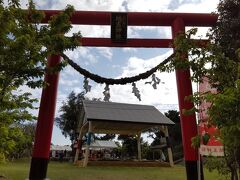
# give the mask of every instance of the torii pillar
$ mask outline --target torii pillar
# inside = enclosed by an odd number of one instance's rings
[[[182,139],[183,147],[185,162],[187,178],[187,180],[197,180],[198,178],[198,170],[197,166],[198,156],[198,151],[197,147],[196,149],[191,146],[191,138],[197,136],[197,129],[196,118],[195,113],[191,115],[184,115],[183,110],[184,109],[190,109],[193,107],[193,103],[190,101],[185,99],[186,96],[192,95],[192,86],[190,76],[190,70],[188,69],[180,70],[182,69],[176,69],[176,78],[178,94],[178,98],[180,115],[182,134]],[[173,39],[177,37],[180,33],[185,33],[185,25],[183,19],[179,18],[177,18],[173,21],[172,28],[172,33]],[[187,59],[182,59],[185,60]]]
[[[54,119],[57,96],[59,72],[54,72],[52,73],[46,73],[44,81],[48,84],[44,89],[43,87],[42,93],[39,112],[36,131],[35,134],[35,138],[33,151],[30,170],[29,177],[30,180],[41,180],[46,179],[47,170],[49,158],[50,149]],[[52,68],[59,64],[61,57],[57,55],[53,55],[48,58],[48,63],[47,67]]]

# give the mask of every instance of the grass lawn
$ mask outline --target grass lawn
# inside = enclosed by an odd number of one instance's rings
[[[185,171],[185,167],[176,165],[174,168],[158,167],[117,167],[89,167],[85,168],[74,166],[70,163],[50,162],[48,168],[48,177],[52,180],[158,180],[156,179],[165,180],[186,180]],[[8,180],[25,180],[28,176],[30,162],[25,160],[26,161],[8,162],[10,163],[0,164],[0,175],[6,176]],[[221,178],[215,173],[209,173],[206,169],[205,174],[205,180],[218,180]]]

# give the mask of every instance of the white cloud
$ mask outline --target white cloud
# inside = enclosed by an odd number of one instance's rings
[[[161,12],[166,11],[167,8],[169,3],[169,0],[163,0],[159,1],[153,0],[130,0],[132,1],[128,1],[128,5],[129,11],[136,12]]]
[[[171,0],[168,6],[168,8],[172,10],[176,9],[180,6],[186,4],[197,4],[201,3],[201,0]]]
[[[83,91],[83,89],[79,87],[76,87],[72,90],[77,94]]]
[[[128,28],[127,37],[130,38],[139,38],[140,36],[140,34],[136,31],[135,27],[129,26]]]
[[[61,105],[62,107],[63,102],[65,102],[67,98],[68,94],[64,93],[64,91],[60,90],[58,90],[57,95],[56,108],[55,113],[55,117],[57,117],[61,114],[60,109]]]
[[[208,30],[209,32],[210,27],[186,27],[186,31],[187,31],[193,28],[197,28],[197,32],[196,35],[191,37],[193,39],[207,39],[207,35],[206,37]]]
[[[129,26],[128,29],[128,38],[141,38],[156,39],[160,39],[171,38],[171,29],[170,27],[160,26],[161,27],[153,26]]]
[[[98,58],[96,55],[95,57],[92,51],[93,49],[94,48],[84,47],[81,46],[79,47],[73,51],[67,51],[66,53],[70,59],[74,60],[74,62],[81,64],[89,65],[96,64],[98,62]]]
[[[175,73],[161,73],[157,72],[156,75],[166,84],[160,84],[155,91],[152,86],[144,83],[149,80],[150,82],[151,78],[137,82],[137,86],[140,91],[141,95],[142,101],[139,102],[132,92],[132,85],[118,85],[110,86],[111,97],[111,101],[128,103],[147,104],[155,105],[164,104],[177,104],[177,95],[175,77]],[[150,69],[155,66],[172,53],[168,51],[166,54],[162,55],[146,60],[140,59],[135,57],[131,57],[128,61],[127,65],[121,69],[123,70],[120,76],[115,78],[123,77],[127,77],[136,75]],[[89,98],[98,97],[96,98],[102,97],[103,100],[103,93],[104,85],[97,85],[92,88],[92,91],[88,95]]]
[[[70,59],[71,59],[75,62],[79,64],[89,65],[93,65],[97,63],[98,63],[99,58],[102,56],[110,60],[112,59],[113,53],[111,48],[103,47],[85,47],[81,46],[76,49],[77,50],[71,51],[67,51],[66,53]],[[72,73],[67,72],[67,73],[72,74]]]
[[[62,85],[70,87],[76,86],[79,82],[79,81],[75,79],[70,79],[72,80],[68,79],[60,78],[59,85]]]
[[[138,73],[146,71],[146,69],[150,69],[155,66],[170,55],[172,52],[173,51],[168,51],[168,52],[162,55],[157,56],[150,59],[144,59],[146,60],[136,57],[130,57],[128,61],[127,66],[123,67],[123,72],[121,76],[130,76],[137,75]]]
[[[210,0],[212,1],[206,0],[164,0],[159,1],[153,0],[133,0],[129,1],[123,0],[83,0],[79,1],[71,0],[66,1],[58,0],[52,0],[50,1],[44,0],[42,1],[36,1],[37,7],[41,8],[50,9],[63,9],[69,4],[74,6],[76,10],[100,11],[120,11],[143,12],[165,12],[174,10],[175,12],[184,10],[186,12],[210,12],[216,8],[216,4],[220,1],[218,0]],[[22,4],[25,5],[28,1],[24,0]]]
[[[55,145],[70,145],[70,138],[66,138],[62,135],[61,131],[58,127],[54,125],[53,127],[53,131],[52,135],[53,133],[52,143]]]
[[[220,0],[210,0],[212,1],[206,0],[202,0],[201,3],[197,3],[197,4],[194,3],[184,4],[181,6],[180,6],[173,11],[177,12],[181,12],[196,13],[210,13],[216,11],[217,5],[219,1]]]
[[[52,1],[48,1],[48,7],[45,8],[52,9],[63,9],[69,4],[74,6],[76,10],[97,10],[101,11],[108,9],[112,9],[119,10],[119,7],[122,5],[118,3],[121,3],[122,1],[101,0],[83,0],[79,1],[71,0],[66,1],[58,0],[50,0]],[[40,3],[42,4],[46,6],[46,4]],[[46,0],[45,1],[46,3]]]
[[[109,60],[111,60],[111,59],[113,55],[111,48],[102,47],[99,47],[95,49],[99,52],[98,53],[105,57]]]
[[[121,50],[124,52],[132,52],[133,53],[139,51],[135,48],[122,48]]]
[[[62,72],[61,70],[60,76],[60,81],[61,79],[61,78],[74,77],[78,75],[79,73],[70,66],[68,64],[67,68],[66,66]]]
[[[109,26],[105,26],[91,25],[78,25],[80,26],[75,26],[75,30],[72,32],[77,32],[77,30],[80,30],[83,37],[98,37],[105,38],[103,37],[107,38],[110,37],[110,28]]]

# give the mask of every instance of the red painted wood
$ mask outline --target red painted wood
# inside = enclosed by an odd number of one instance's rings
[[[180,115],[181,121],[182,136],[183,146],[185,161],[193,161],[198,160],[198,151],[194,148],[191,145],[191,138],[196,136],[197,134],[197,130],[196,119],[195,114],[191,115],[184,115],[183,113],[183,109],[189,109],[193,107],[193,103],[184,99],[187,96],[192,95],[192,86],[190,78],[190,70],[188,69],[186,70],[176,70],[176,80],[177,84],[178,96]],[[177,18],[174,22],[172,26],[172,33],[174,38],[180,33],[184,33],[185,31],[185,25],[183,19],[179,18]]]
[[[123,47],[142,48],[173,48],[173,40],[171,39],[128,39],[126,43],[118,43],[112,42],[110,38],[98,38],[86,37],[82,37],[80,41],[82,46],[99,47]],[[206,45],[209,41],[210,40],[192,40],[197,42],[200,48]]]
[[[173,22],[177,17],[181,18],[185,22],[185,26],[214,26],[217,20],[217,15],[201,13],[169,13],[147,12],[128,12],[128,25],[131,26],[171,26]],[[91,25],[110,25],[111,16],[111,12],[97,11],[75,11],[71,19],[72,24]],[[56,10],[43,10],[45,13],[45,19],[41,22],[44,23],[48,23],[49,20],[51,16],[59,13],[62,11]]]
[[[58,85],[59,73],[56,73],[52,74],[46,74],[45,76],[45,80],[49,85],[45,88],[43,88],[41,99],[39,112],[36,131],[35,136],[34,146],[33,153],[33,158],[44,158],[48,159],[49,157],[52,133],[54,119],[56,103]],[[52,56],[48,58],[48,67],[53,67],[59,63],[60,61],[60,56],[54,55],[52,55]]]
[[[109,38],[81,38],[81,40],[80,40],[82,44],[80,45],[85,46],[104,47],[127,47],[146,48],[171,48],[173,43],[171,39],[126,39],[128,40],[124,43],[120,43],[112,42],[113,41]]]

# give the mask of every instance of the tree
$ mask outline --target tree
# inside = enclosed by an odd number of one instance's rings
[[[181,127],[180,120],[180,116],[179,111],[173,110],[169,110],[169,111],[165,113],[166,118],[167,117],[175,123],[175,125],[168,127],[169,133],[169,135],[173,152],[173,158],[176,160],[183,158],[183,153],[182,140]]]
[[[119,135],[118,138],[118,140],[122,141],[122,155],[126,156],[130,158],[131,157],[135,157],[133,156],[137,157],[137,138],[134,136],[123,135]],[[142,137],[141,140],[142,142]]]
[[[84,91],[78,94],[76,94],[73,90],[69,95],[66,102],[63,102],[62,106],[60,108],[61,115],[55,119],[55,121],[57,125],[61,130],[63,135],[66,137],[68,136],[72,142],[72,144],[74,140],[77,140],[78,136],[79,121],[80,116],[82,111],[83,111],[83,100],[87,100],[89,99],[85,97],[86,92]],[[115,134],[96,135],[96,133],[93,138],[93,139],[102,140],[111,140],[115,138]],[[102,99],[94,98],[93,97],[92,101],[99,101]]]
[[[34,108],[33,104],[37,100],[32,98],[30,93],[21,91],[22,87],[34,88],[46,86],[42,78],[45,72],[53,73],[63,68],[66,62],[62,62],[58,67],[50,69],[46,69],[47,57],[52,54],[59,54],[68,49],[73,49],[79,45],[79,41],[80,33],[75,34],[70,38],[63,36],[72,28],[69,19],[74,10],[72,6],[68,6],[63,13],[55,16],[50,20],[48,25],[38,25],[44,17],[43,13],[36,10],[34,4],[29,0],[28,10],[21,10],[19,0],[9,0],[7,5],[2,1],[0,1],[0,23],[1,27],[0,32],[0,110],[0,157],[4,158],[17,144],[17,137],[23,132],[15,125],[26,121],[30,121],[34,119],[33,115],[27,111]]]
[[[151,142],[151,146],[160,145],[161,143],[161,138],[165,137],[164,131],[163,133],[159,128],[151,128],[149,131],[149,136],[147,137],[150,137],[154,139],[152,143]]]
[[[169,132],[169,136],[170,136],[172,141],[172,145],[178,145],[182,143],[181,129],[180,120],[180,116],[178,111],[174,110],[169,110],[168,112],[164,113],[166,117],[167,117],[175,123],[175,125],[173,126],[168,127]]]
[[[174,159],[178,159],[183,157],[182,141],[181,134],[180,116],[178,111],[174,110],[169,110],[169,111],[165,113],[165,116],[172,120],[175,124],[176,125],[168,127],[169,135],[170,140],[173,151],[173,153]],[[149,137],[151,137],[154,139],[152,143],[151,142],[151,146],[158,145],[162,144],[161,143],[161,138],[165,137],[165,134],[158,128],[151,128],[149,131]]]
[[[175,42],[176,47],[178,47],[175,60],[172,63],[172,67],[191,68],[192,72],[192,80],[198,83],[201,82],[204,77],[208,78],[212,88],[216,88],[217,92],[215,94],[208,92],[203,94],[197,93],[192,97],[188,97],[194,101],[196,107],[189,111],[196,111],[199,104],[204,100],[210,103],[211,105],[208,111],[209,118],[206,123],[215,125],[220,131],[220,138],[224,146],[224,150],[225,156],[224,155],[225,164],[228,168],[231,175],[232,180],[239,180],[240,164],[240,143],[239,139],[240,135],[240,115],[239,110],[240,98],[239,100],[240,93],[239,89],[240,83],[239,81],[240,69],[239,63],[240,59],[240,35],[239,31],[240,27],[240,1],[236,0],[220,0],[218,7],[218,13],[219,17],[216,25],[208,34],[211,43],[204,47],[199,49],[194,42],[190,40],[191,35],[196,34],[196,28],[184,35],[180,35],[178,39]],[[190,61],[181,61],[182,57],[181,54],[189,50]],[[193,142],[198,142],[200,141],[195,138]],[[217,169],[221,166],[215,163]]]
[[[34,139],[35,132],[36,128],[36,123],[29,123],[25,124],[26,123],[22,124],[18,124],[15,126],[19,129],[19,133],[18,136],[15,137],[15,140],[16,144],[13,150],[9,153],[8,157],[11,158],[15,158],[30,157],[32,150]]]
[[[76,93],[72,91],[69,95],[68,98],[67,102],[63,102],[63,104],[60,109],[61,115],[55,119],[55,121],[58,127],[61,129],[62,133],[65,137],[69,136],[72,142],[77,139],[77,131],[79,120],[80,114],[83,108],[83,100],[85,100],[85,92],[82,92],[78,94],[74,94]]]
[[[65,50],[74,48],[79,45],[79,39],[80,34],[75,34],[70,38],[65,37],[64,34],[68,32],[72,27],[69,21],[69,19],[74,10],[72,6],[68,6],[64,12],[54,17],[49,21],[49,25],[43,25],[39,26],[39,23],[44,19],[44,13],[35,10],[34,4],[30,1],[28,10],[24,11],[19,7],[19,0],[15,0],[13,1],[9,1],[9,6],[4,7],[3,2],[1,2],[0,11],[0,22],[1,26],[0,35],[1,42],[0,49],[1,76],[0,77],[1,86],[0,91],[0,102],[2,103],[7,95],[7,93],[17,90],[20,86],[25,85],[31,88],[42,87],[43,80],[41,78],[46,71],[45,64],[46,66],[46,59],[49,55],[61,53]],[[48,71],[54,71],[54,69],[48,69]],[[59,68],[63,67],[63,62]]]
[[[101,136],[103,135],[99,135],[95,138],[97,139],[102,140],[112,140],[117,136],[114,134],[104,134],[106,135]]]

